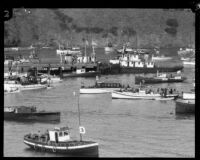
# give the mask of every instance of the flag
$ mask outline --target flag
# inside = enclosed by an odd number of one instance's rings
[[[82,126],[80,126],[79,129],[80,134],[85,134],[86,132],[85,128]]]

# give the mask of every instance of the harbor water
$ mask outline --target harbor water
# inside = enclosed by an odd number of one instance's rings
[[[86,128],[86,133],[83,137],[83,140],[91,140],[99,143],[99,157],[194,157],[195,153],[195,119],[194,115],[190,116],[184,115],[180,116],[175,114],[175,101],[139,100],[128,100],[112,99],[110,94],[97,94],[95,95],[80,95],[79,99],[80,101],[81,125]],[[78,110],[77,106],[78,101],[78,97],[73,95],[74,90],[78,94],[81,84],[91,85],[95,82],[95,78],[68,78],[61,83],[57,84],[52,88],[48,89],[29,91],[23,91],[13,94],[4,95],[4,106],[13,105],[33,105],[37,106],[39,110],[56,111],[61,111],[61,122],[57,124],[47,123],[14,122],[4,121],[4,157],[48,157],[61,156],[56,154],[33,151],[23,143],[23,138],[25,134],[37,132],[44,132],[48,129],[52,129],[55,127],[69,126],[71,129],[71,139],[79,139],[78,120]],[[193,88],[194,68],[185,68],[183,74],[188,79],[183,83],[161,84],[152,85],[158,87],[173,87],[180,91],[189,91]],[[126,85],[134,86],[134,74],[125,74],[121,75],[105,75],[99,78],[102,80],[117,81]]]

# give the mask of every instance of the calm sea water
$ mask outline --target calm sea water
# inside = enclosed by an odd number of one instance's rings
[[[83,137],[84,140],[91,140],[99,143],[99,157],[194,157],[195,153],[195,120],[194,116],[177,116],[175,113],[175,101],[169,101],[137,100],[112,100],[111,95],[109,94],[102,94],[98,95],[80,95],[81,123],[86,129],[86,133]],[[4,156],[9,157],[46,157],[61,156],[56,154],[36,152],[30,149],[23,142],[23,136],[28,133],[40,131],[44,132],[48,129],[52,129],[57,126],[69,126],[71,129],[71,138],[75,139],[79,139],[78,125],[77,98],[72,95],[74,91],[78,92],[82,82],[86,85],[92,85],[96,78],[70,78],[65,80],[61,83],[57,84],[51,89],[32,91],[25,91],[4,96],[4,106],[13,105],[33,105],[37,106],[39,110],[57,111],[61,111],[61,121],[59,124],[41,123],[24,123],[4,121]],[[179,83],[169,84],[169,86],[177,88],[180,91],[189,91],[193,87],[192,83],[194,76],[194,68],[186,68],[183,73],[188,79],[183,83]],[[134,86],[134,74],[125,74],[121,75],[110,75],[100,77],[104,80],[106,79],[118,81],[124,84],[129,84],[130,86]],[[162,87],[168,87],[168,84],[161,84],[153,86]]]

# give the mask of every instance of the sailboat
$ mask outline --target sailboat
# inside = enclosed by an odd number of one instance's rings
[[[57,127],[52,130],[47,130],[46,133],[42,134],[31,134],[31,133],[24,136],[24,143],[32,148],[36,150],[41,150],[39,151],[46,152],[59,153],[74,156],[98,156],[98,143],[96,142],[83,140],[83,139],[82,135],[85,134],[85,129],[81,124],[80,114],[79,99],[79,94],[78,96],[78,113],[79,127],[80,139],[78,140],[71,140],[69,131],[69,127]],[[74,96],[76,96],[76,94],[74,91]]]

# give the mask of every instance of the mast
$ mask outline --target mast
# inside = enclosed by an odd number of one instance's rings
[[[79,100],[79,94],[78,96],[78,112],[79,124],[79,129],[81,125],[80,117],[80,113]],[[82,135],[79,130],[80,137],[80,141],[82,141]]]
[[[85,43],[85,58],[86,56],[86,41]]]

